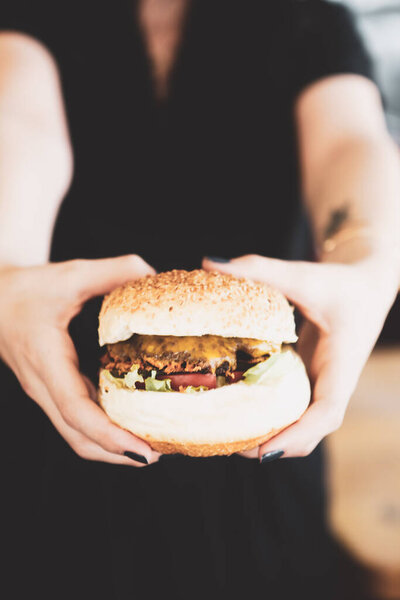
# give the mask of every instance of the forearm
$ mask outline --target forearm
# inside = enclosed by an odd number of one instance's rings
[[[26,266],[44,263],[48,260],[51,237],[57,211],[71,179],[72,171],[72,153],[69,140],[56,66],[47,51],[31,38],[18,34],[0,33],[0,264]]]
[[[0,263],[23,265],[40,264],[48,260],[51,235],[59,204],[65,192],[67,182],[64,149],[58,140],[37,131],[16,120],[0,118]]]
[[[389,268],[397,269],[400,274],[400,162],[398,150],[388,136],[383,135],[380,139],[357,139],[348,141],[336,147],[327,157],[320,169],[320,175],[315,175],[305,191],[306,203],[311,219],[318,259],[323,262],[353,262],[367,258],[380,256]]]

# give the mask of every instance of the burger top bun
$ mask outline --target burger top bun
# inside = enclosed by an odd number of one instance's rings
[[[226,337],[236,337],[260,339],[276,343],[288,343],[297,341],[293,311],[286,299],[279,291],[265,284],[216,272],[207,272],[201,269],[192,271],[176,270],[147,276],[125,284],[117,288],[104,298],[99,317],[99,339],[100,345],[126,340],[134,334],[188,336],[214,335]]]

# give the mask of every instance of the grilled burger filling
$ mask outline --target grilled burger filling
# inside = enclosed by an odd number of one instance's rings
[[[240,374],[259,362],[267,360],[271,354],[280,352],[282,345],[254,339],[216,336],[212,335],[179,337],[175,336],[159,336],[134,334],[129,340],[107,345],[107,352],[102,359],[102,366],[115,378],[123,378],[134,369],[143,378],[150,377],[162,380],[169,376],[173,388],[180,391],[189,386],[216,387],[216,378],[225,378],[225,383],[230,383],[240,379]],[[139,388],[144,387],[139,380],[135,387]]]

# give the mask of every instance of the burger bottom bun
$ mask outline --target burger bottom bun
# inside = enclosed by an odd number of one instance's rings
[[[110,382],[104,375],[104,370],[100,371],[98,400],[100,404],[111,420],[116,424],[148,442],[153,449],[164,454],[179,453],[192,456],[228,455],[253,448],[266,441],[300,418],[310,402],[310,385],[302,360],[291,350],[296,359],[289,371],[270,377],[265,384],[248,384],[242,381],[204,392],[187,393],[173,392],[154,392],[122,388]]]
[[[208,444],[180,443],[175,441],[171,442],[158,441],[148,437],[144,438],[154,450],[162,454],[173,454],[177,453],[195,457],[207,457],[219,455],[228,455],[252,449],[267,441],[286,427],[276,430],[272,430],[266,435],[251,439],[246,440],[221,443]]]

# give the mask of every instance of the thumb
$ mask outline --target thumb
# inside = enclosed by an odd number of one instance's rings
[[[136,279],[151,274],[155,274],[155,270],[139,256],[133,254],[112,258],[89,260],[82,260],[70,261],[73,270],[71,280],[78,296],[84,302],[92,297],[102,295],[130,280]]]
[[[331,265],[300,261],[290,261],[264,257],[257,255],[247,255],[222,262],[216,261],[206,257],[203,261],[203,269],[208,270],[214,270],[224,273],[229,273],[238,277],[244,277],[269,284],[279,290],[308,317],[314,322],[321,324],[322,318],[319,314],[325,303],[326,292],[331,273],[330,269]]]

